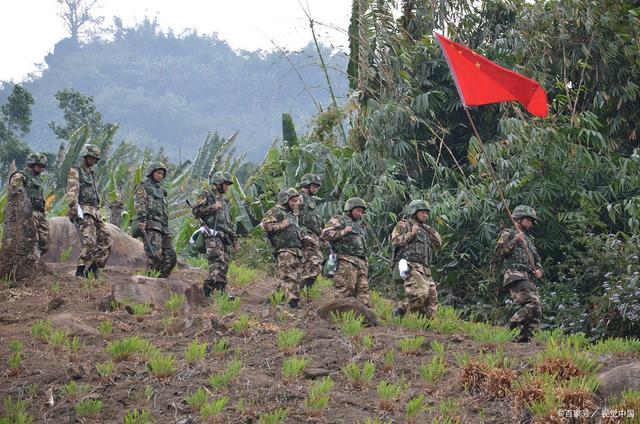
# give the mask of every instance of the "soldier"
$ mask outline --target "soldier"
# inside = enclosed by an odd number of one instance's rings
[[[96,182],[96,175],[92,168],[100,159],[100,149],[92,144],[86,144],[81,151],[81,160],[78,166],[70,168],[67,185],[68,217],[78,230],[81,240],[82,248],[78,260],[78,265],[76,269],[76,276],[87,277],[91,274],[97,278],[98,270],[103,268],[110,255],[112,240],[105,223],[101,219],[99,212],[100,202]]]
[[[44,154],[38,153],[33,153],[28,156],[25,168],[21,171],[17,171],[12,174],[9,179],[9,190],[13,193],[24,190],[31,205],[31,220],[35,229],[34,235],[36,236],[38,248],[36,252],[38,257],[44,254],[48,249],[48,240],[49,230],[48,223],[45,217],[45,200],[40,175],[47,166],[47,158]]]
[[[416,312],[432,318],[437,310],[437,294],[436,285],[431,275],[430,263],[433,249],[441,247],[442,241],[440,234],[433,228],[426,223],[430,210],[429,204],[423,200],[413,200],[405,207],[405,219],[401,219],[394,228],[391,237],[391,242],[394,247],[394,266],[402,259],[406,259],[409,266],[408,274],[404,277],[404,287],[406,295],[406,301],[402,303],[393,311],[394,315],[402,316],[409,312]]]
[[[137,186],[135,197],[135,207],[138,219],[138,226],[144,237],[145,252],[148,258],[147,269],[159,272],[161,278],[169,277],[176,263],[176,253],[172,243],[172,239],[168,224],[167,192],[160,185],[166,175],[166,167],[160,162],[152,162],[149,166],[146,180]]]
[[[337,255],[337,269],[334,278],[336,288],[346,297],[355,297],[368,307],[370,295],[368,283],[368,263],[364,228],[360,221],[365,212],[367,206],[364,200],[356,196],[347,200],[343,209],[344,213],[331,218],[321,235],[321,239],[330,242]]]
[[[535,210],[527,205],[520,205],[514,209],[512,215],[516,224],[516,229],[506,229],[501,232],[498,239],[496,253],[503,260],[504,276],[503,286],[509,289],[512,299],[521,307],[510,319],[510,328],[520,328],[520,335],[517,342],[529,342],[534,332],[538,329],[542,315],[540,303],[535,284],[532,281],[532,277],[540,279],[542,275],[541,260],[534,244],[533,237],[527,234],[534,224],[537,218]]]
[[[315,196],[321,186],[320,176],[316,174],[308,174],[304,174],[300,182],[301,188],[299,192],[302,198],[302,205],[300,213],[300,223],[303,235],[302,243],[303,261],[303,269],[301,280],[303,286],[311,287],[322,270],[323,256],[320,246],[319,236],[321,235],[324,224],[322,217],[318,211],[316,201],[320,199]]]
[[[299,290],[301,283],[300,278],[302,271],[302,236],[298,218],[298,212],[301,206],[301,195],[293,188],[285,188],[277,194],[277,204],[266,213],[260,225],[267,234],[272,247],[274,256],[276,260],[276,270],[279,286],[285,292],[287,303],[292,309],[299,308]]]
[[[203,290],[206,297],[210,297],[213,290],[226,291],[228,269],[230,258],[229,245],[237,251],[237,236],[235,232],[235,226],[230,214],[231,206],[225,195],[233,181],[231,173],[219,171],[212,175],[210,188],[201,193],[196,200],[196,205],[193,209],[193,214],[203,223],[206,230],[205,237],[205,245],[208,264],[208,278],[204,280]]]

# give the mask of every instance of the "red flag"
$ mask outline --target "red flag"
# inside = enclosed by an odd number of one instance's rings
[[[464,46],[454,42],[439,34],[435,33],[436,38],[440,45],[451,71],[463,104],[467,106],[473,106],[515,100],[522,104],[530,113],[545,118],[548,114],[546,93],[537,82],[520,74],[502,67]]]

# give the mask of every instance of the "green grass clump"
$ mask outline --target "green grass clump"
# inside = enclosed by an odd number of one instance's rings
[[[22,400],[13,400],[10,396],[3,399],[4,414],[0,418],[0,424],[32,424],[33,419],[27,411],[27,403]]]
[[[76,381],[72,380],[62,387],[62,395],[71,399],[74,399],[79,397],[90,392],[92,387],[87,384],[81,383],[77,383]]]
[[[429,327],[430,323],[430,319],[423,315],[411,312],[404,315],[399,322],[399,326],[406,329],[416,331],[421,331],[425,330]]]
[[[250,319],[249,314],[243,313],[232,323],[232,327],[235,332],[246,336],[250,327]]]
[[[513,341],[519,333],[519,329],[511,329],[504,327],[497,327],[485,323],[467,322],[462,325],[463,329],[470,338],[476,342],[483,345],[503,345],[504,343]]]
[[[351,386],[357,389],[361,389],[365,387],[372,379],[375,373],[375,366],[372,361],[368,361],[363,364],[362,368],[358,366],[357,362],[351,362],[346,365],[342,368],[342,371]]]
[[[194,392],[190,394],[185,400],[190,407],[191,407],[193,411],[199,411],[202,406],[207,402],[208,398],[208,393],[204,388],[200,387]]]
[[[240,298],[236,297],[232,299],[226,293],[221,291],[217,291],[214,299],[217,311],[221,315],[225,315],[236,312],[240,306]]]
[[[143,321],[144,317],[150,314],[152,310],[152,308],[150,304],[142,303],[143,304],[137,303],[132,303],[130,306],[134,316],[135,316],[138,321]]]
[[[9,341],[10,354],[7,359],[7,363],[10,375],[14,376],[19,375],[22,358],[22,354],[23,344],[19,339]]]
[[[49,343],[56,349],[61,349],[68,345],[69,341],[68,340],[68,333],[64,330],[59,329],[52,332],[49,339]]]
[[[334,324],[339,327],[346,336],[353,339],[359,336],[364,326],[364,317],[352,310],[345,311],[331,312],[331,318]]]
[[[608,339],[600,340],[595,344],[589,347],[588,351],[597,354],[611,354],[619,356],[640,356],[640,340],[635,338],[610,338]]]
[[[428,384],[433,385],[439,382],[442,377],[446,374],[447,369],[447,365],[445,360],[443,356],[437,355],[432,357],[430,361],[421,365],[420,368],[420,374],[424,382]]]
[[[254,282],[258,280],[259,274],[256,270],[239,265],[232,261],[229,266],[228,275],[229,280],[231,284],[236,284],[240,286],[247,286]]]
[[[599,370],[601,365],[597,359],[585,353],[583,349],[585,345],[580,339],[572,338],[567,336],[559,339],[553,338],[548,339],[546,349],[536,355],[533,359],[536,368],[539,372],[553,375],[562,380],[568,380],[573,377],[592,374]]]
[[[361,339],[361,345],[364,351],[369,352],[373,349],[374,339],[372,335],[364,335]]]
[[[61,249],[59,257],[60,261],[61,262],[65,262],[71,257],[73,246],[68,246],[67,248]]]
[[[392,384],[385,380],[381,380],[377,387],[377,392],[379,400],[379,405],[380,409],[387,411],[393,409],[393,403],[397,400],[404,389],[404,386],[400,384]]]
[[[282,373],[284,379],[290,381],[300,376],[300,375],[308,363],[308,359],[303,357],[292,356],[292,357],[284,359],[282,367]]]
[[[216,341],[212,347],[212,352],[215,357],[220,358],[224,357],[224,356],[228,351],[230,347],[230,343],[228,339],[224,337],[223,337]]]
[[[137,336],[132,336],[110,342],[107,346],[106,351],[111,357],[112,361],[119,362],[130,359],[134,354],[143,352],[148,348],[149,342]]]
[[[105,379],[109,378],[112,374],[114,366],[114,363],[111,361],[107,361],[105,362],[96,364],[95,366],[97,371],[101,378]]]
[[[172,354],[165,355],[160,353],[156,353],[150,357],[147,363],[147,368],[152,375],[159,379],[165,378],[171,375],[175,372],[175,358]]]
[[[307,286],[303,287],[300,291],[300,297],[304,303],[310,303],[319,300],[322,295],[322,290],[315,284],[311,286]]]
[[[370,303],[372,307],[380,321],[386,325],[390,324],[394,318],[392,313],[394,308],[394,304],[390,301],[382,296],[378,291],[372,290],[370,294]]]
[[[151,424],[155,423],[154,418],[148,410],[142,410],[134,409],[127,412],[127,415],[123,419],[123,424]]]
[[[406,422],[410,424],[416,423],[419,416],[423,414],[426,410],[426,406],[424,400],[425,399],[423,393],[407,402],[405,416]]]
[[[279,289],[276,290],[270,294],[269,299],[270,302],[272,306],[284,305],[284,304],[286,300],[286,295],[283,290]]]
[[[38,320],[31,326],[31,335],[39,341],[48,342],[53,330],[52,329],[52,322],[49,320]]]
[[[202,418],[206,420],[211,420],[219,416],[222,412],[228,403],[228,397],[220,397],[220,398],[204,403],[201,407],[199,412]]]
[[[382,369],[387,372],[392,371],[395,360],[395,350],[392,348],[388,348],[385,352],[383,356],[383,364]]]
[[[328,376],[316,382],[310,387],[308,396],[305,400],[305,406],[309,414],[313,416],[320,416],[325,408],[326,408],[330,399],[329,393],[334,384],[333,380]]]
[[[75,404],[75,408],[76,416],[80,418],[90,418],[94,419],[98,416],[101,411],[102,407],[102,401],[98,399],[84,399]]]
[[[242,363],[240,359],[236,358],[228,362],[225,370],[210,377],[208,381],[213,390],[216,390],[227,387],[240,373],[242,369]]]
[[[185,350],[185,361],[189,364],[194,364],[203,360],[205,357],[207,349],[207,343],[205,342],[200,343],[196,337],[189,345]]]
[[[178,316],[180,310],[186,301],[186,296],[183,294],[172,293],[170,297],[166,300],[164,305],[166,310],[173,316]]]
[[[424,336],[417,336],[410,338],[404,338],[398,342],[398,346],[404,354],[412,354],[414,355],[418,353],[420,348],[424,342],[425,338]]]
[[[289,355],[293,354],[298,346],[304,335],[304,331],[296,328],[291,328],[293,329],[280,331],[277,335],[277,339],[276,340],[278,348],[279,348]]]
[[[440,307],[433,318],[429,321],[429,328],[436,332],[446,334],[459,332],[462,324],[459,312],[450,307]]]
[[[273,412],[269,413],[261,413],[258,420],[258,424],[284,424],[288,415],[288,410],[284,408],[280,408]]]

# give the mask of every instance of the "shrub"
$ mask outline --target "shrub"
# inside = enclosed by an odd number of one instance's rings
[[[423,315],[415,313],[408,313],[403,316],[398,325],[409,330],[419,331],[426,330],[429,326],[431,320]]]
[[[206,419],[210,419],[219,416],[222,412],[226,406],[228,402],[228,397],[222,397],[217,399],[204,403],[201,407],[199,412],[202,417]]]
[[[640,340],[635,338],[628,339],[616,338],[600,340],[594,345],[589,348],[589,352],[597,354],[613,354],[619,356],[627,356],[638,357],[640,354]]]
[[[289,381],[294,379],[298,377],[306,366],[308,362],[306,358],[294,356],[284,359],[282,367],[282,373],[284,379]]]
[[[261,413],[258,420],[258,424],[283,424],[288,416],[288,409],[280,408],[273,412],[269,413]]]
[[[68,333],[64,330],[59,329],[52,332],[49,339],[50,344],[55,348],[53,349],[59,350],[63,348],[68,345]]]
[[[165,309],[173,316],[177,316],[180,310],[186,301],[186,295],[182,294],[173,293],[165,302]]]
[[[277,346],[282,350],[288,355],[291,355],[295,353],[296,349],[304,335],[304,331],[296,328],[292,328],[294,329],[280,331],[277,335]]]
[[[14,400],[10,397],[6,397],[3,401],[4,411],[4,415],[0,419],[0,423],[13,424],[31,424],[33,421],[32,417],[27,413],[27,403],[22,400]]]
[[[446,374],[447,370],[447,365],[445,359],[439,355],[435,355],[428,363],[420,365],[420,374],[425,383],[433,385],[440,381],[441,378]]]
[[[246,286],[254,282],[259,278],[259,274],[256,270],[239,265],[232,261],[229,265],[228,276],[229,280],[232,284],[236,284],[240,286]]]
[[[89,385],[82,383],[77,383],[76,381],[72,380],[62,387],[62,394],[70,399],[74,399],[79,397],[90,392],[91,388]]]
[[[519,329],[511,329],[503,327],[497,327],[484,323],[466,322],[462,327],[467,335],[476,342],[482,345],[492,346],[503,345],[504,343],[512,341],[519,333]]]
[[[99,414],[102,408],[102,401],[98,399],[84,399],[75,404],[75,409],[76,415],[81,418],[96,418]]]
[[[305,401],[305,406],[309,414],[313,416],[318,416],[322,415],[322,411],[326,408],[330,399],[329,395],[328,395],[334,384],[333,380],[327,376],[313,384],[309,390],[309,393]]]
[[[424,401],[424,395],[422,394],[408,401],[407,403],[405,415],[406,421],[410,424],[415,423],[418,417],[425,412],[426,408]]]
[[[394,363],[395,359],[395,350],[392,348],[388,348],[385,352],[383,356],[383,365],[382,370],[386,372],[392,371]]]
[[[199,411],[202,406],[207,402],[208,398],[208,393],[204,388],[200,387],[195,392],[190,394],[185,400],[190,407],[191,407],[193,411]]]
[[[387,411],[393,409],[393,404],[398,398],[403,390],[403,386],[399,384],[394,384],[390,383],[385,380],[381,380],[377,387],[377,391],[379,400],[379,405],[380,409]]]
[[[21,358],[23,345],[20,340],[13,340],[9,342],[10,354],[7,360],[7,364],[9,369],[9,375],[15,376],[19,374],[20,370],[21,363],[22,357]]]
[[[141,304],[137,303],[134,303],[130,305],[130,306],[133,312],[133,314],[136,318],[136,320],[140,322],[144,320],[144,316],[148,315],[150,314],[152,309],[150,305],[145,303]]]
[[[300,298],[307,304],[313,301],[317,301],[322,296],[322,292],[320,288],[315,284],[311,286],[306,286],[300,289]]]
[[[231,298],[230,299],[226,292],[218,291],[214,299],[217,311],[221,315],[225,315],[236,312],[240,306],[240,297]]]
[[[195,364],[193,363],[199,362],[203,360],[206,354],[207,348],[207,342],[199,343],[197,337],[188,346],[185,351],[185,361],[190,364]]]
[[[368,352],[372,350],[374,342],[374,339],[372,335],[364,335],[361,340],[361,346],[363,347],[364,351]]]
[[[352,310],[345,311],[331,312],[331,318],[335,325],[337,325],[341,330],[347,337],[354,338],[358,337],[362,330],[364,326],[364,317]]]
[[[270,294],[269,299],[270,302],[273,306],[282,305],[285,303],[286,299],[286,295],[283,290],[279,289],[276,290]]]
[[[372,361],[368,361],[363,364],[361,369],[356,362],[351,362],[346,365],[342,368],[342,371],[349,383],[353,388],[360,389],[364,388],[372,379],[375,373],[375,366]]]
[[[240,360],[236,358],[230,361],[227,365],[225,370],[221,373],[216,374],[210,377],[208,381],[213,390],[215,390],[226,387],[239,375],[242,369],[242,364]]]
[[[135,354],[144,351],[147,347],[148,342],[145,340],[137,336],[132,336],[110,342],[107,346],[106,352],[111,355],[111,359],[115,362],[118,362],[130,359]]]
[[[107,361],[105,362],[96,364],[95,366],[98,373],[102,379],[106,379],[110,377],[112,373],[114,365],[115,364],[111,361]]]
[[[224,337],[222,337],[215,343],[214,344],[212,348],[212,351],[215,357],[220,358],[224,357],[225,353],[229,350],[230,346],[230,343],[228,339]]]
[[[123,419],[123,424],[153,424],[155,421],[149,411],[143,410],[133,409],[127,413],[127,415]]]
[[[31,333],[33,337],[40,341],[48,342],[50,336],[52,332],[52,322],[49,320],[38,320],[31,326]]]
[[[417,337],[401,339],[398,343],[398,345],[403,353],[408,354],[417,354],[425,339],[423,336],[417,336]]]
[[[151,356],[147,363],[147,368],[152,375],[160,379],[165,378],[171,375],[175,372],[175,357],[172,355],[164,355],[159,353]]]
[[[245,336],[248,335],[248,331],[250,327],[250,319],[248,314],[243,313],[232,323],[232,327],[236,333],[241,334]]]

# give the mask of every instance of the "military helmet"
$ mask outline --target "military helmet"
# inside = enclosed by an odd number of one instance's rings
[[[157,161],[155,162],[151,162],[148,167],[147,170],[147,177],[149,177],[157,170],[163,170],[166,176],[167,171],[166,166],[161,162]]]
[[[220,185],[226,182],[233,184],[233,179],[230,173],[225,171],[217,171],[212,175],[210,180],[212,184]]]
[[[317,174],[308,173],[303,175],[300,181],[299,185],[302,187],[308,187],[312,184],[316,184],[321,187],[321,179],[319,175]]]
[[[362,198],[357,197],[353,197],[348,199],[345,203],[343,208],[344,212],[351,212],[354,208],[361,207],[365,209],[368,207],[366,203]]]
[[[27,158],[26,162],[27,166],[36,165],[40,165],[46,167],[48,161],[47,156],[41,153],[31,153]]]
[[[535,209],[529,206],[525,205],[519,205],[513,209],[512,216],[514,219],[518,219],[526,217],[532,218],[533,220],[537,220],[538,218]]]
[[[298,191],[295,189],[290,187],[282,190],[277,194],[277,201],[278,203],[283,205],[285,204],[292,198],[300,195]]]
[[[423,210],[430,211],[430,206],[428,202],[424,200],[412,200],[405,208],[405,215],[409,217],[414,215],[417,211]]]
[[[92,144],[85,144],[82,149],[80,155],[82,157],[90,156],[95,157],[99,161],[101,153],[100,150],[96,145]]]

